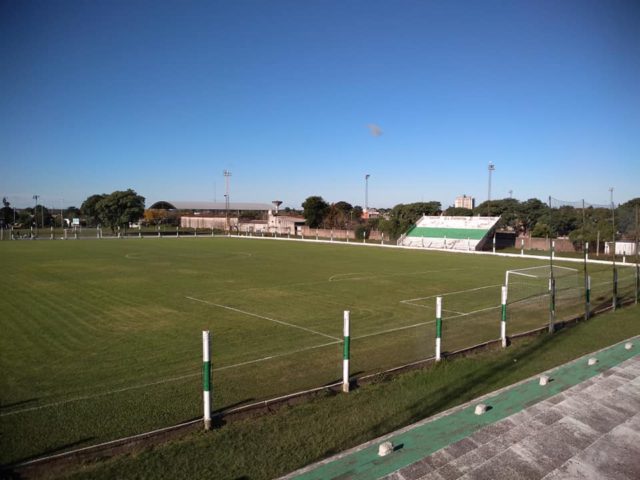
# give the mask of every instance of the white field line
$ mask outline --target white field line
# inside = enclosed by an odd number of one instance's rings
[[[413,303],[406,301],[402,301],[399,303],[405,303],[405,304],[410,306],[422,308],[435,311],[435,306],[428,305],[424,305]],[[442,312],[448,312],[460,315],[464,314],[464,312],[460,312],[452,310],[444,309],[443,307]]]
[[[0,417],[4,417],[26,412],[39,410],[58,406],[79,401],[89,400],[105,396],[167,383],[178,381],[189,378],[201,376],[203,372],[199,372],[168,378],[154,382],[136,385],[107,391],[96,394],[78,397],[42,405],[15,410],[8,412],[0,413]],[[215,368],[212,369],[213,372],[221,371],[261,362],[302,352],[337,344],[342,343],[342,340],[337,340],[332,342],[316,345],[252,360]]]
[[[278,289],[292,287],[327,284],[325,283],[330,282],[352,280],[348,278],[343,280],[337,279],[332,280],[332,279],[343,275],[351,275],[358,274],[367,275],[363,272],[361,273],[335,274],[330,277],[326,280],[322,280],[306,282],[299,282],[286,284],[274,285],[266,287],[261,286],[259,287],[251,287],[234,290],[236,292],[244,292],[258,290],[258,291],[263,290]],[[408,272],[389,274],[372,274],[367,277],[366,278],[381,278],[393,276],[404,276],[419,275],[429,273],[437,273],[461,270],[467,270],[463,268],[455,268],[453,269],[427,270],[426,271]],[[366,277],[360,277],[356,279],[359,280],[363,279]]]
[[[491,310],[501,308],[500,304],[495,306],[480,309],[458,315],[443,318],[443,321],[448,320],[455,319],[460,317],[467,316]]]
[[[435,320],[432,320],[411,325],[394,328],[368,334],[353,337],[354,340],[361,339],[374,336],[393,332],[407,329],[414,328],[425,325],[435,323]]]
[[[186,298],[194,301],[240,313],[249,316],[251,316],[269,321],[301,330],[318,335],[338,341],[343,341],[336,337],[304,327],[290,323],[268,317],[245,311],[232,307],[227,306],[188,296]]]
[[[459,291],[449,292],[442,294],[438,294],[424,297],[412,298],[414,299],[401,300],[400,303],[406,303],[410,304],[415,301],[428,299],[435,298],[439,296],[448,296],[461,293],[465,293],[485,289],[497,287],[501,287],[503,285],[491,285],[478,287]]]
[[[326,343],[303,348],[294,350],[257,359],[226,366],[215,368],[214,367],[213,371],[220,371],[232,368],[234,368],[250,364],[257,363],[302,352],[324,347],[338,344],[343,342],[343,340],[335,340],[335,341]],[[200,373],[196,374],[200,376]]]
[[[83,396],[51,403],[38,406],[30,407],[3,413],[0,413],[0,417],[3,417],[26,412],[39,410],[47,408],[54,407],[74,402],[92,399],[104,396],[123,392],[136,389],[144,388],[170,382],[177,381],[190,377],[202,375],[199,371],[197,374],[191,374],[175,377],[165,379],[154,382],[111,390],[91,395]]]
[[[338,278],[339,277],[341,277],[353,275],[366,275],[366,272],[358,272],[356,273],[346,273],[331,275],[333,276],[329,277],[328,281],[331,282]]]
[[[412,272],[407,272],[388,274],[373,274],[375,273],[368,274],[364,272],[360,273],[351,273],[337,274],[329,277],[328,281],[331,282],[343,281],[362,280],[391,277],[400,276],[420,275],[430,273],[439,273],[452,271],[467,270],[463,268],[450,268],[452,269],[431,270]],[[365,275],[361,277],[355,277],[339,278],[337,277],[347,276],[350,275]]]

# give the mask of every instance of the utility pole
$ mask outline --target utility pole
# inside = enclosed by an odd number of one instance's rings
[[[495,171],[495,166],[493,162],[489,162],[488,167],[488,171],[489,175],[488,180],[488,193],[487,210],[488,214],[486,215],[490,217],[490,212],[491,190],[491,184],[492,172]]]
[[[225,206],[226,226],[228,231],[230,232],[229,213],[230,202],[229,199],[229,180],[231,176],[231,172],[225,169],[223,172],[223,174],[225,178],[226,192],[225,197]]]
[[[37,214],[37,210],[38,200],[40,197],[40,195],[33,195],[33,199],[35,200],[34,211],[34,216],[36,231],[36,235],[37,233],[38,227]]]
[[[365,177],[365,212],[368,212],[368,179],[370,178],[370,174],[366,174]]]
[[[613,193],[614,187],[609,187],[610,195],[610,199],[612,218],[612,238],[613,260],[612,264],[613,268],[613,281],[612,304],[612,310],[616,311],[617,305],[617,280],[616,257],[616,243],[615,236],[616,238],[615,223],[615,209],[613,199]]]

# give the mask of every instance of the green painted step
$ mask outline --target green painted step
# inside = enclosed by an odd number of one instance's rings
[[[490,231],[487,229],[475,229],[453,228],[418,227],[415,227],[407,233],[407,237],[441,238],[454,239],[462,239],[481,240]]]
[[[587,360],[592,354],[552,370],[550,374],[553,381],[542,388],[538,382],[538,377],[506,389],[481,401],[492,408],[480,416],[474,414],[474,404],[390,438],[395,446],[402,446],[391,455],[382,458],[377,455],[378,445],[375,444],[295,477],[304,480],[320,479],[324,480],[334,478],[360,480],[379,478],[412,464],[441,449],[471,435],[486,426],[504,419],[522,410],[578,384],[607,370],[638,354],[637,346],[630,350],[626,350],[623,342],[597,353],[598,363],[593,366],[587,366]]]

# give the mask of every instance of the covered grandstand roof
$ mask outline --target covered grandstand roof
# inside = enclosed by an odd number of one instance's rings
[[[154,209],[164,209],[187,210],[200,210],[207,211],[224,210],[227,208],[224,202],[189,201],[188,201],[157,201],[148,208]],[[260,203],[229,202],[229,210],[256,211],[267,211],[274,208],[273,205]]]

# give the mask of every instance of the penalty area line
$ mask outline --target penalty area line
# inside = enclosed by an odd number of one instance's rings
[[[342,341],[342,339],[320,332],[304,327],[283,321],[241,310],[233,307],[227,306],[188,296],[184,297],[190,300],[225,309],[246,315],[251,316],[273,322],[279,324],[298,329],[311,333],[325,337],[337,341]]]

